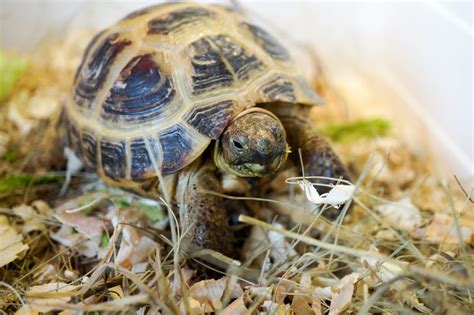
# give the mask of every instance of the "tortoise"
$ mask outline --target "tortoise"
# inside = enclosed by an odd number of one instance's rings
[[[286,163],[288,155],[299,162],[298,149],[301,150],[305,174],[350,179],[349,172],[324,138],[317,133],[307,116],[311,106],[321,104],[322,100],[303,77],[287,49],[272,35],[261,27],[246,20],[244,16],[226,6],[192,3],[168,3],[150,7],[131,13],[116,24],[98,33],[90,42],[75,76],[73,88],[64,108],[67,136],[67,144],[89,169],[95,171],[107,184],[128,190],[149,198],[164,196],[169,203],[178,206],[182,231],[188,231],[181,247],[189,253],[200,249],[213,249],[231,255],[230,234],[222,196],[206,191],[221,191],[220,174],[227,173],[244,178],[264,178],[276,173]]]

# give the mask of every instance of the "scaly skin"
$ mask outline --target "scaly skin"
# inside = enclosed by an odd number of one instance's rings
[[[290,145],[292,151],[290,157],[294,164],[299,167],[301,163],[299,153],[300,149],[303,163],[305,176],[318,176],[329,177],[337,179],[341,178],[346,180],[351,181],[351,177],[350,173],[338,156],[333,150],[327,140],[317,132],[312,123],[308,118],[309,107],[291,104],[280,104],[274,107],[274,113],[278,116],[285,128],[287,135],[287,140]],[[330,219],[335,219],[339,213],[338,209],[330,208],[322,213],[324,216]],[[315,179],[311,182],[322,184],[334,184],[334,181],[321,179]],[[328,192],[330,188],[318,185],[317,189],[320,194]]]
[[[206,191],[220,192],[221,188],[220,183],[216,175],[216,168],[212,161],[205,162],[197,161],[184,170],[180,177],[180,182],[178,190],[178,195],[183,196],[178,200],[181,226],[181,230],[185,235],[182,244],[182,249],[186,252],[191,253],[201,249],[212,249],[220,252],[228,256],[232,256],[231,241],[231,235],[228,224],[227,216],[222,197],[210,194]]]
[[[180,187],[184,197],[181,201],[180,213],[183,231],[191,227],[189,232],[183,244],[185,251],[192,252],[205,248],[213,249],[228,255],[232,254],[230,238],[231,236],[222,198],[205,192],[205,190],[221,192],[221,187],[216,175],[216,169],[215,164],[222,164],[225,160],[221,159],[217,161],[197,162],[187,168],[184,174],[180,175]],[[298,148],[301,152],[304,165],[305,176],[324,176],[352,180],[349,172],[325,139],[317,133],[312,124],[307,118],[307,108],[292,104],[287,106],[283,104],[275,104],[270,108],[280,120],[285,128],[287,141],[292,149],[291,158],[296,165],[300,164]],[[256,128],[248,128],[253,131],[248,136],[258,140],[258,136],[263,133]],[[339,211],[324,211],[326,217],[335,218]],[[238,128],[227,129],[240,133],[246,126],[238,126]],[[318,187],[318,191],[322,193],[326,191],[323,187]],[[219,152],[214,151],[214,158],[219,157]],[[324,183],[323,179],[315,182]],[[238,123],[245,123],[245,119]]]

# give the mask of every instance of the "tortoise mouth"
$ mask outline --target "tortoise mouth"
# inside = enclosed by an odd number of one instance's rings
[[[285,149],[282,155],[278,156],[268,163],[263,164],[257,163],[251,163],[233,164],[226,162],[222,154],[219,149],[219,143],[216,143],[214,154],[214,158],[216,166],[223,171],[241,177],[261,177],[271,175],[278,171],[285,162],[290,151],[288,146],[286,150]]]
[[[270,175],[276,172],[283,164],[286,160],[289,150],[286,140],[286,133],[284,127],[279,119],[272,113],[261,108],[251,108],[239,114],[235,119],[230,122],[217,141],[215,149],[215,162],[218,167],[225,171],[241,177],[260,177]]]

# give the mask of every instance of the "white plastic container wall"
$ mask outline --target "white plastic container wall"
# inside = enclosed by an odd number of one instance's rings
[[[332,82],[345,88],[371,91],[382,87],[398,100],[391,100],[389,112],[400,127],[408,131],[426,127],[429,143],[445,171],[462,179],[463,183],[472,189],[474,180],[474,137],[473,72],[473,16],[474,4],[470,2],[367,2],[265,1],[238,1],[239,7],[272,26],[283,36],[312,47],[323,63]],[[117,1],[1,0],[0,21],[1,47],[5,49],[26,50],[33,48],[43,37],[58,34],[64,34],[66,30],[76,27],[106,27],[132,10],[156,3],[158,1]],[[370,78],[370,84],[359,84],[361,78]]]

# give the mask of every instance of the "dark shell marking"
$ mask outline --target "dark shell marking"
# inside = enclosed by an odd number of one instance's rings
[[[92,133],[86,130],[82,130],[82,143],[83,157],[87,167],[91,168],[92,170],[96,170],[97,168],[97,143],[96,136]]]
[[[193,85],[193,93],[194,95],[217,89],[223,87],[231,86],[235,80],[234,75],[241,81],[248,80],[251,75],[262,70],[266,67],[256,56],[250,54],[240,45],[231,38],[224,35],[205,36],[204,37],[192,43],[190,54],[192,58],[193,76],[192,75]]]
[[[104,171],[107,176],[113,179],[121,179],[126,177],[127,168],[127,164],[126,149],[125,141],[116,139],[108,138],[104,138],[100,142],[100,146],[101,158],[102,166]]]
[[[173,99],[176,92],[173,86],[171,79],[163,74],[154,60],[151,54],[138,56],[133,58],[121,72],[111,89],[110,93],[103,106],[100,115],[102,119],[111,122],[118,122],[122,121],[127,122],[142,123],[150,121],[156,118],[165,111],[167,106]]]
[[[75,90],[74,100],[79,106],[89,108],[97,92],[102,86],[109,71],[109,70],[117,56],[125,47],[130,45],[131,41],[127,39],[118,40],[119,36],[117,32],[106,37],[98,47],[94,51],[92,56],[87,64],[83,60],[83,64],[78,73],[77,84]],[[89,59],[87,55],[83,58]],[[94,41],[98,41],[97,37]]]
[[[200,94],[207,91],[229,86],[233,83],[233,76],[226,67],[222,57],[216,49],[212,47],[208,38],[201,38],[191,44],[191,52],[193,72],[192,78],[193,84],[193,94]]]
[[[243,22],[241,25],[247,29],[252,35],[254,39],[262,48],[266,52],[272,57],[280,60],[287,61],[290,59],[290,55],[288,51],[278,42],[276,38],[260,27],[258,26]]]
[[[231,120],[234,112],[235,102],[231,100],[225,100],[220,102],[211,104],[205,107],[193,108],[184,118],[186,122],[197,130],[202,134],[212,139],[216,139],[220,136],[230,120]]]
[[[262,102],[279,102],[277,101],[283,102],[294,103],[296,100],[296,98],[293,85],[289,79],[282,76],[277,76],[269,82],[265,84],[260,88],[261,92]]]
[[[236,41],[229,37],[224,35],[217,35],[209,37],[215,46],[219,49],[221,53],[229,63],[231,67],[231,71],[236,74],[238,79],[242,81],[248,80],[250,76],[256,72],[260,71],[265,67],[263,63],[254,55],[250,54],[240,45]]]
[[[130,147],[131,155],[131,176],[132,180],[137,180],[147,178],[147,174],[153,172],[153,165],[148,151],[145,142],[144,138],[137,138],[132,140]]]
[[[181,9],[173,11],[163,16],[158,17],[149,21],[148,26],[148,34],[153,34],[168,35],[177,31],[182,28],[186,27],[190,27],[190,24],[200,21],[204,18],[212,18],[216,15],[214,12],[198,7],[189,7],[187,8]]]
[[[182,168],[187,161],[187,158],[193,150],[192,136],[191,136],[186,128],[180,125],[175,125],[164,131],[160,136],[159,140],[163,149],[162,172],[164,174],[170,174]]]
[[[102,31],[98,33],[91,39],[84,52],[83,57],[79,66],[76,71],[74,79],[74,84],[77,82],[78,78],[83,67],[85,62],[86,62],[87,58],[89,55],[92,48],[102,36],[105,32],[106,31]]]

